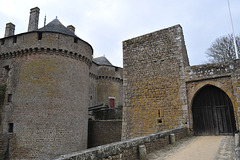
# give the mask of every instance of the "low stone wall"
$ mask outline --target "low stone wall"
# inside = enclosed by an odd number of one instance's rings
[[[123,141],[97,147],[77,152],[71,154],[63,155],[56,159],[54,160],[111,160],[115,160],[119,159],[124,160],[135,160],[139,159],[138,146],[141,145],[145,145],[147,150],[147,152],[152,152],[159,149],[163,146],[169,144],[169,135],[171,134],[175,134],[175,137],[176,141],[187,136],[188,134],[187,128],[183,127],[179,128],[170,130],[157,133],[148,135],[148,136],[139,137]]]
[[[92,111],[92,113],[95,118],[95,120],[109,120],[118,119],[122,119],[122,107],[118,107],[120,108],[108,108],[104,110],[100,110]]]
[[[111,143],[121,141],[121,140],[122,120],[89,120],[88,127],[88,148],[90,148],[94,147]]]

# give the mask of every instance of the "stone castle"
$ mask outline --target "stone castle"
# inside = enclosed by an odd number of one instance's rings
[[[124,99],[122,140],[127,139],[176,128],[180,126],[184,126],[190,129],[196,135],[214,135],[234,133],[239,127],[240,89],[240,74],[239,70],[240,60],[230,62],[215,64],[209,64],[194,66],[190,66],[189,63],[182,29],[180,24],[172,27],[141,36],[123,42],[124,72],[123,76],[124,78]]]
[[[31,9],[28,32],[14,35],[14,25],[10,23],[6,26],[5,38],[0,39],[0,55],[1,61],[0,65],[1,113],[1,153],[12,159],[53,159],[61,155],[87,149],[88,115],[88,108],[97,108],[102,106],[117,107],[123,107],[121,137],[122,141],[163,131],[175,129],[182,127],[196,135],[212,135],[231,134],[239,130],[240,86],[240,61],[236,60],[231,62],[190,66],[181,26],[178,25],[131,39],[123,41],[123,56],[124,64],[123,69],[112,65],[105,57],[92,58],[93,50],[90,44],[82,40],[74,34],[74,26],[64,27],[57,18],[42,28],[38,29],[38,22],[39,8]],[[116,150],[111,158],[109,150],[106,154],[101,153],[101,149],[88,151],[90,157],[98,156],[105,159],[110,159],[115,156],[125,160],[136,159],[136,150],[135,144],[141,144],[143,140],[149,143],[151,139],[145,137],[141,141],[130,145],[128,140],[123,143],[115,143],[122,149],[111,147]],[[72,156],[77,158],[77,153]],[[152,146],[148,144],[149,149]]]
[[[114,66],[104,57],[93,58],[93,49],[91,45],[78,37],[74,33],[75,28],[71,25],[67,27],[63,26],[59,20],[55,19],[42,28],[38,29],[39,9],[38,7],[31,9],[28,30],[28,32],[14,35],[15,25],[11,23],[6,24],[5,37],[0,40],[0,57],[1,61],[0,66],[1,108],[1,131],[1,154],[7,154],[10,159],[51,159],[60,154],[64,154],[87,148],[88,116],[88,107],[92,107],[100,105],[115,107],[122,106],[122,68]]]

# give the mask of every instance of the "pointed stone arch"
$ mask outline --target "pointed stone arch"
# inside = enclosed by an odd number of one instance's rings
[[[211,135],[228,134],[233,133],[236,129],[236,125],[232,101],[226,92],[220,88],[214,85],[210,84],[202,84],[202,86],[196,86],[195,89],[195,93],[192,98],[191,101],[191,111],[194,133],[197,135]]]

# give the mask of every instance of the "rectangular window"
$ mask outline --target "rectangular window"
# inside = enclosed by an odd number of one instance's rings
[[[4,45],[5,41],[4,39],[1,41],[1,45]]]
[[[17,37],[15,37],[17,36],[13,37],[13,43],[16,43],[17,41]]]
[[[163,109],[159,109],[158,111],[157,109],[157,124],[161,125],[163,122],[163,115],[164,117],[163,113]]]
[[[8,94],[8,102],[11,102],[12,100],[12,94]]]
[[[74,43],[78,43],[78,38],[74,38]]]
[[[8,128],[9,133],[13,133],[13,125],[14,127],[13,123],[9,123],[9,130]]]
[[[41,40],[42,38],[42,32],[38,32],[38,40]]]

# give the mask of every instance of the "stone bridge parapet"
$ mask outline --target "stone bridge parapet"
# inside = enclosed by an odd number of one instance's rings
[[[84,150],[77,152],[71,154],[63,155],[56,159],[54,160],[84,160],[82,159],[91,160],[102,160],[102,159],[106,160],[115,159],[130,160],[134,160],[139,159],[138,146],[142,145],[146,145],[147,152],[151,152],[155,150],[157,150],[166,145],[169,144],[169,138],[170,134],[175,134],[176,140],[176,141],[187,136],[188,134],[187,130],[189,130],[185,127],[181,127],[181,128],[174,129],[166,131],[156,133],[141,137],[139,137],[119,142],[113,143]]]

